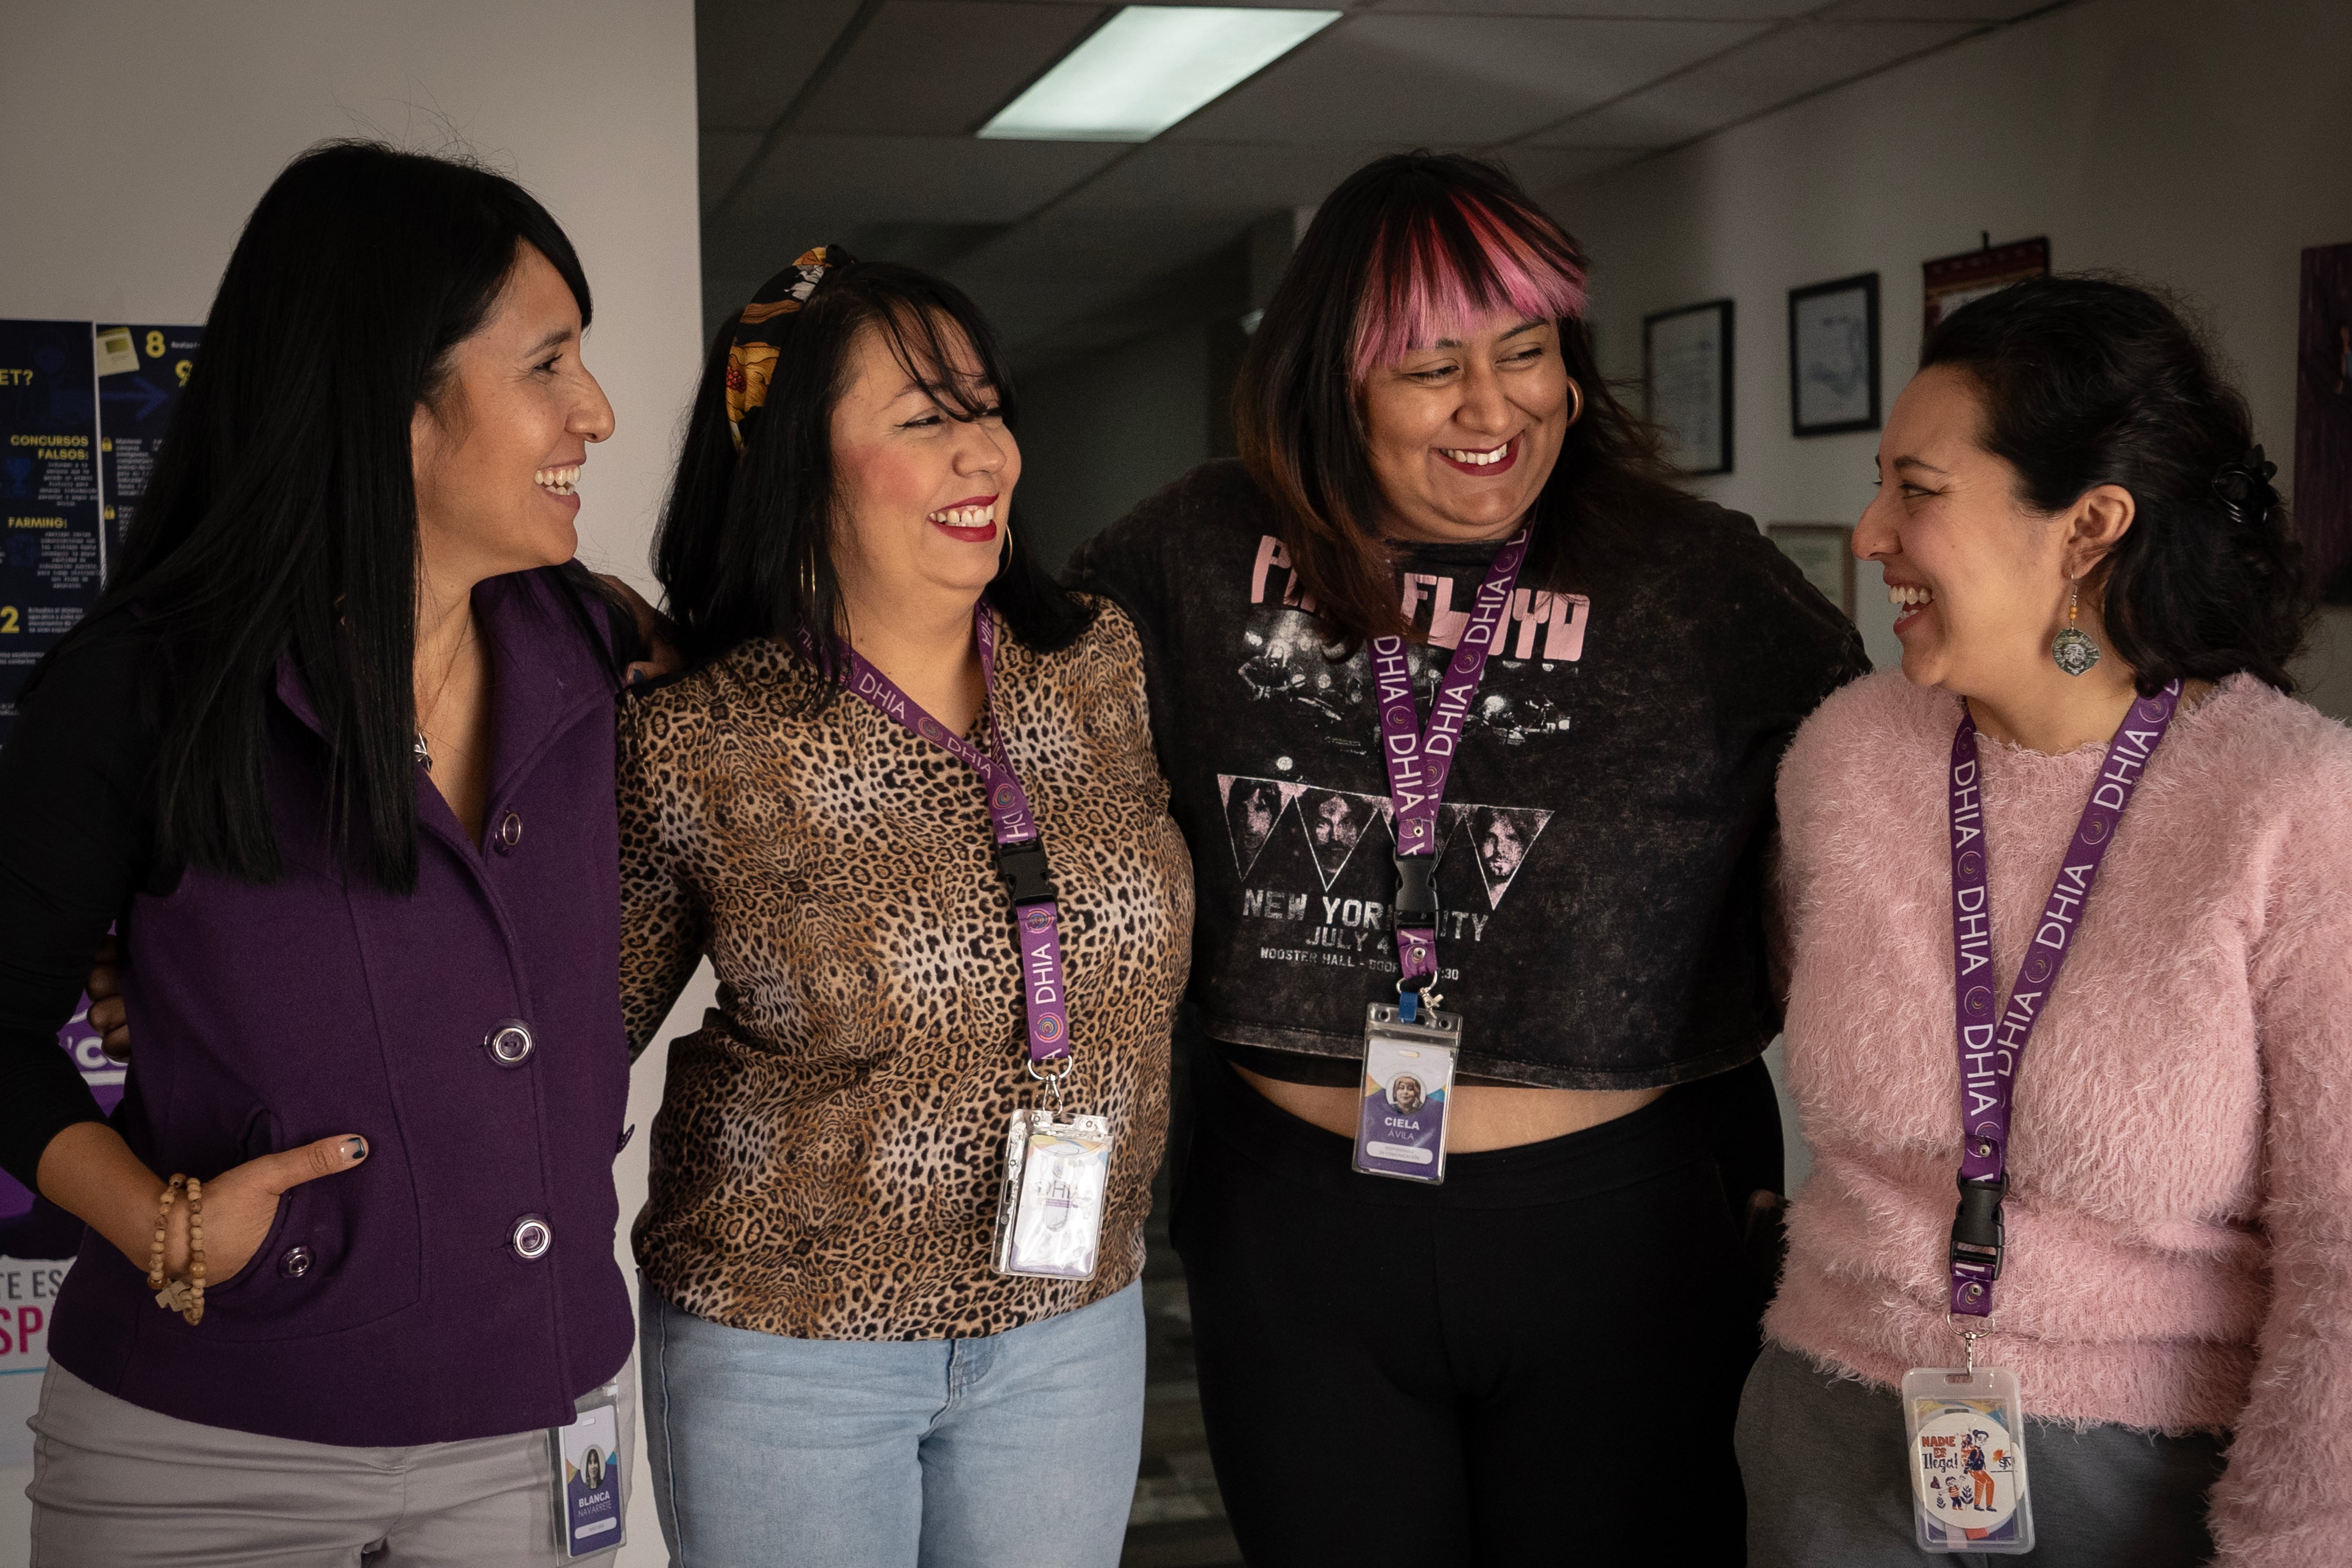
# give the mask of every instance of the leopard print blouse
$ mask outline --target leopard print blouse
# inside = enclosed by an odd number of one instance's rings
[[[1108,1114],[1117,1135],[1097,1275],[1084,1283],[997,1276],[989,1264],[1007,1124],[1015,1107],[1033,1103],[1012,921],[977,775],[848,693],[807,715],[815,674],[781,643],[760,641],[624,703],[619,744],[624,933],[622,986],[633,1048],[646,1045],[706,952],[719,977],[718,1005],[671,1047],[663,1106],[653,1125],[650,1201],[633,1229],[635,1253],[651,1283],[679,1308],[722,1324],[800,1338],[913,1341],[993,1334],[1114,1294],[1139,1275],[1150,1186],[1166,1135],[1170,1027],[1188,973],[1193,903],[1188,849],[1171,818],[1149,728],[1138,634],[1107,602],[1078,642],[1048,655],[1001,637],[992,710],[1045,838],[1059,899],[1076,1064],[1068,1109]]]

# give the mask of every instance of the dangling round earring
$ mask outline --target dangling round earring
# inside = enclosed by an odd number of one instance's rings
[[[1003,535],[1003,542],[1000,549],[1000,558],[999,570],[1000,575],[1009,563],[1012,540],[1012,531],[1010,522],[1008,507],[1006,516],[1002,524]]]
[[[2055,635],[2051,647],[2052,657],[2058,667],[2070,676],[2079,677],[2088,672],[2103,657],[2096,642],[2075,625],[2079,603],[2079,581],[2070,589],[2069,623]]]

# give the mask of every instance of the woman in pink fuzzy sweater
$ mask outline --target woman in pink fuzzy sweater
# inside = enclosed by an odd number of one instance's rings
[[[2037,1563],[2301,1567],[2352,1563],[2352,733],[2286,695],[2306,613],[2294,547],[2242,405],[2178,317],[2153,297],[2115,282],[2045,279],[1970,304],[1940,328],[1881,442],[1881,491],[1855,532],[1855,553],[1880,562],[1900,613],[1903,667],[1834,695],[1800,731],[1780,772],[1784,903],[1793,973],[1785,1028],[1789,1077],[1816,1161],[1789,1215],[1790,1255],[1740,1415],[1752,1564],[1853,1567],[1923,1561],[1913,1519],[1987,1524],[1974,1473],[1915,1500],[1897,1388],[1908,1369],[1961,1366],[1949,1263],[1961,1141],[1948,776],[1963,705],[1978,725],[1993,995],[2004,1002],[2042,923],[2039,915],[2126,712],[2179,680],[2179,712],[2140,774],[2017,1068],[1994,1326],[1974,1356],[2018,1377]],[[2068,669],[2072,624],[2099,657],[2085,672]]]

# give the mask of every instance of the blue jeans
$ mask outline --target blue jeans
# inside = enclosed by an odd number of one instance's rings
[[[640,1331],[646,1441],[661,1526],[677,1568],[1116,1568],[1138,1474],[1144,1393],[1144,1329],[1139,1282],[1088,1307],[989,1337],[908,1342],[798,1340],[729,1327],[682,1311],[641,1282]]]

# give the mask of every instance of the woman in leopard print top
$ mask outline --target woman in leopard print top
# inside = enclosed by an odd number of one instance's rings
[[[671,1048],[646,1208],[637,1222],[648,1437],[671,1551],[713,1561],[916,1563],[1116,1562],[1134,1479],[1141,1415],[1140,1236],[1166,1125],[1169,1030],[1189,969],[1192,876],[1150,742],[1138,634],[1120,610],[1055,588],[999,530],[1021,465],[990,332],[959,291],[910,269],[852,262],[837,250],[806,254],[719,335],[656,552],[692,671],[637,690],[620,721],[625,1004],[635,1046],[644,1047],[705,954],[718,971],[719,1005]],[[992,1269],[992,1237],[1012,1111],[1034,1103],[1012,917],[978,774],[820,673],[793,640],[803,626],[842,626],[856,651],[985,752],[992,722],[1048,845],[1058,896],[1075,1061],[1067,1109],[1108,1116],[1116,1135],[1097,1273],[1083,1282],[1002,1276]],[[971,616],[983,588],[1000,629],[993,690],[982,685]]]

